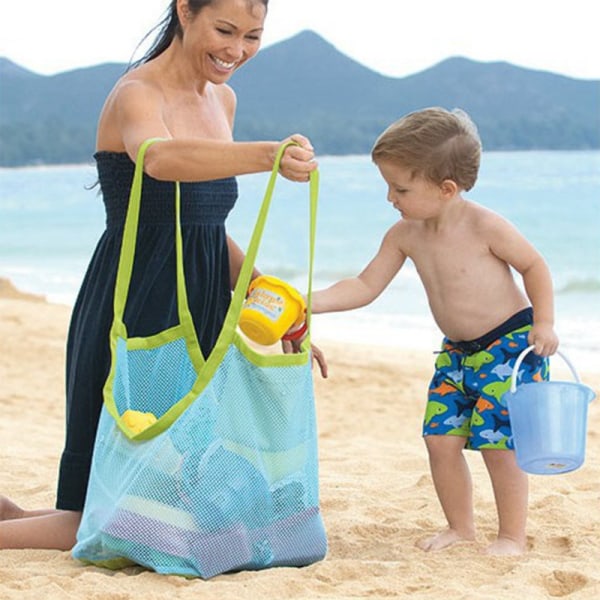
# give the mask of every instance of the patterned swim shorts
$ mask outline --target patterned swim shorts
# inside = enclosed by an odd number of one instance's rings
[[[423,435],[453,435],[467,438],[465,447],[472,449],[514,449],[510,421],[506,404],[502,397],[510,388],[513,367],[518,357],[528,346],[527,336],[531,328],[531,309],[518,313],[501,326],[480,339],[486,342],[484,348],[478,340],[471,342],[453,342],[446,337],[435,364],[435,372],[429,387],[427,404],[423,427]],[[549,364],[547,359],[530,352],[523,360],[517,376],[517,383],[526,383],[549,380]],[[523,318],[528,319],[528,323],[506,332],[506,324],[523,323]],[[504,331],[498,335],[493,334]]]

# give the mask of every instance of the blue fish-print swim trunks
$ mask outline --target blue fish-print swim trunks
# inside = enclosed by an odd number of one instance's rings
[[[422,435],[452,435],[466,437],[465,447],[472,449],[514,449],[508,411],[502,396],[510,389],[512,370],[518,357],[529,345],[527,339],[533,320],[532,309],[528,308],[517,313],[503,324],[477,340],[465,342],[455,342],[444,337],[442,349],[436,360],[435,371],[428,392],[428,399]],[[549,360],[529,352],[521,363],[517,379],[517,384],[549,380]]]

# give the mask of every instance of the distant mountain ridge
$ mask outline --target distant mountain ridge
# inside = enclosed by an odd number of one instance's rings
[[[419,73],[401,78],[384,76],[352,60],[314,32],[304,31],[289,39],[266,48],[232,77],[231,84],[238,97],[236,139],[280,139],[297,130],[309,136],[320,154],[368,153],[376,136],[388,125],[404,113],[427,106],[459,107],[469,112],[479,126],[485,149],[600,149],[600,80],[580,80],[546,72],[525,69],[503,62],[483,63],[455,56]],[[126,64],[109,63],[47,76],[36,74],[0,57],[0,166],[46,163],[88,162],[93,152],[96,122],[106,95],[127,68]]]

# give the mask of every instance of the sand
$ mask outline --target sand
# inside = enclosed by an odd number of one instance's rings
[[[0,550],[0,599],[5,600],[185,599],[226,600],[342,598],[450,598],[454,599],[525,598],[529,600],[564,597],[587,600],[600,597],[600,403],[591,404],[586,462],[579,470],[564,475],[532,476],[527,555],[520,557],[490,557],[479,552],[495,536],[496,520],[492,490],[479,455],[470,452],[467,458],[473,470],[478,540],[428,554],[415,547],[415,542],[443,527],[445,522],[434,493],[420,431],[424,394],[432,366],[430,353],[353,346],[318,341],[328,358],[331,376],[325,381],[315,376],[320,447],[320,484],[322,510],[330,544],[326,560],[305,568],[283,568],[223,575],[207,581],[160,575],[135,567],[116,572],[80,565],[68,552],[31,550]],[[70,308],[23,295],[5,285],[0,287],[0,337],[2,349],[0,372],[0,491],[28,508],[53,506],[57,469],[64,436],[64,351]],[[600,392],[600,372],[580,374],[585,382]]]

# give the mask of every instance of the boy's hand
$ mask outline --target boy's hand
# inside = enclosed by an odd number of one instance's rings
[[[528,343],[535,346],[534,350],[535,354],[545,357],[549,356],[555,353],[558,347],[559,343],[558,337],[555,333],[552,325],[548,323],[534,323],[528,335]]]
[[[326,359],[324,353],[318,347],[311,343],[311,351],[313,366],[315,359],[320,369],[321,376],[324,378],[328,378],[328,369]]]
[[[328,369],[326,359],[324,354],[318,347],[311,343],[311,358],[313,366],[315,361],[317,362],[322,378],[328,378]],[[305,335],[303,338],[291,341],[282,340],[282,346],[284,353],[299,353],[301,350],[301,345]]]

